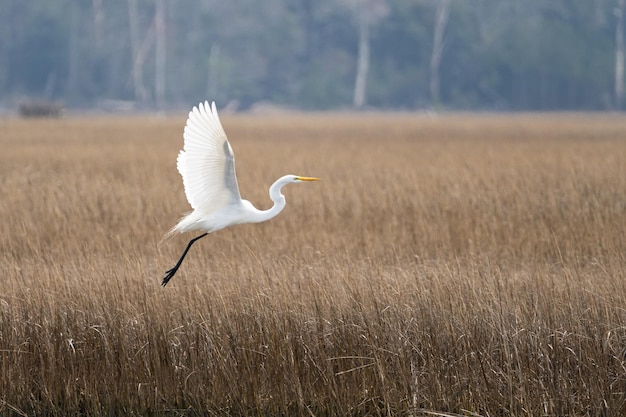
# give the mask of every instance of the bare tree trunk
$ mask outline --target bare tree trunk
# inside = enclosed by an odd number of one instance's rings
[[[139,34],[137,8],[137,0],[128,0],[129,14],[129,25],[130,39],[132,58],[132,80],[135,98],[142,103],[146,103],[148,98],[148,93],[145,87],[143,77],[143,69],[144,55],[139,45]]]
[[[444,47],[444,40],[445,30],[447,25],[449,13],[450,0],[437,0],[437,5],[434,29],[433,46],[430,63],[430,86],[431,102],[434,107],[438,106],[441,102],[440,89],[440,82],[439,73],[442,54]]]
[[[624,14],[625,0],[617,0],[617,7],[615,8],[615,12],[617,19],[615,39],[616,48],[615,52],[616,56],[615,61],[615,105],[617,109],[622,109],[624,98]]]
[[[370,53],[369,42],[369,21],[368,21],[366,8],[362,4],[359,11],[358,9],[359,29],[359,39],[357,65],[353,102],[354,108],[363,108],[366,102],[366,93],[367,79],[369,68]]]
[[[103,0],[92,0],[93,16],[93,31],[95,48],[99,51],[102,49],[104,40],[104,21]]]
[[[219,93],[219,82],[218,84],[219,76],[220,52],[220,43],[215,43],[211,46],[208,58],[208,71],[207,90],[206,97],[217,97]]]
[[[75,99],[78,93],[78,82],[79,60],[79,55],[78,51],[79,47],[79,25],[78,23],[80,19],[78,7],[76,4],[70,4],[69,9],[70,17],[69,44],[67,84],[68,95],[71,99]]]
[[[165,5],[164,0],[155,0],[155,29],[156,33],[155,58],[155,96],[157,108],[163,108],[166,83],[165,77],[166,73],[166,35],[165,12]]]

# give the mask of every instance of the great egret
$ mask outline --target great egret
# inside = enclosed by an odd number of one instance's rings
[[[202,229],[204,233],[190,240],[185,250],[173,268],[167,270],[161,286],[165,286],[176,273],[192,245],[198,240],[208,234],[236,224],[263,222],[274,217],[282,211],[286,203],[285,198],[281,193],[281,188],[287,184],[308,181],[316,181],[320,178],[286,175],[280,178],[269,187],[269,194],[274,204],[269,210],[258,210],[248,201],[241,198],[236,177],[234,155],[218,116],[215,103],[206,101],[191,110],[184,129],[184,148],[180,152],[177,159],[177,168],[182,177],[185,193],[193,211],[184,217],[169,231],[168,235]]]

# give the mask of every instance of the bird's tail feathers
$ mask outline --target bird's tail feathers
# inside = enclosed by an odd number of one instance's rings
[[[163,237],[159,242],[159,246],[165,242],[170,240],[174,235],[188,231],[193,229],[192,225],[196,222],[196,219],[191,216],[192,213],[189,213],[181,218],[176,225],[169,230]]]

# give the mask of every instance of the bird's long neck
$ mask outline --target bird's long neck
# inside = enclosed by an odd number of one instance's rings
[[[284,208],[286,204],[286,201],[284,196],[281,192],[282,187],[291,182],[289,179],[289,176],[285,176],[275,181],[269,189],[269,193],[270,197],[274,204],[270,209],[266,210],[259,210],[256,217],[255,222],[261,222],[266,221],[274,217],[280,213]]]

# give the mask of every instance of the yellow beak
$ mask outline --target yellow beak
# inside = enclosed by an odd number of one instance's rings
[[[320,180],[320,178],[312,177],[301,177],[299,176],[295,178],[300,181],[316,181]]]

